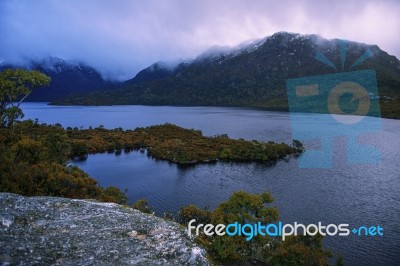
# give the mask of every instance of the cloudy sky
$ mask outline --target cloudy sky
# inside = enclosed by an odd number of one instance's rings
[[[0,60],[14,61],[32,57],[57,56],[65,59],[85,62],[101,70],[103,74],[120,79],[129,78],[145,67],[156,61],[162,60],[171,61],[192,58],[212,46],[234,46],[249,39],[262,38],[280,30],[305,34],[315,33],[327,38],[342,38],[370,44],[377,44],[384,50],[400,59],[400,0],[384,0],[380,1],[366,0],[329,1],[315,0],[291,0],[285,1],[259,0],[116,0],[112,1],[100,0],[0,0]]]

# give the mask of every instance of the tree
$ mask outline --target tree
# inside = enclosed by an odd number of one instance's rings
[[[145,213],[152,213],[153,211],[148,202],[147,199],[138,199],[132,206],[133,208]]]
[[[232,193],[228,200],[220,204],[211,214],[211,224],[229,224],[237,222],[241,224],[262,222],[263,223],[271,223],[277,221],[279,215],[278,211],[275,207],[269,206],[273,201],[272,197],[269,193],[265,192],[261,194],[252,194],[242,191]],[[241,263],[255,261],[259,263],[264,263],[264,257],[269,257],[268,251],[265,247],[271,244],[271,239],[268,237],[256,236],[250,241],[246,241],[245,237],[241,236],[231,236],[226,235],[216,237],[208,238],[208,251],[213,254],[218,261],[223,262]]]
[[[211,222],[211,211],[202,209],[193,204],[189,204],[191,205],[181,207],[177,218],[178,222],[185,225],[189,223],[192,219],[196,219],[196,224],[207,224]]]
[[[298,150],[301,151],[305,150],[304,149],[304,147],[302,143],[298,140],[294,139],[293,141],[292,139],[292,146]]]
[[[0,72],[0,128],[8,128],[12,126],[16,120],[23,117],[23,113],[19,106],[33,90],[39,87],[44,86],[49,84],[51,79],[46,75],[37,71],[31,71],[20,69],[7,69]]]

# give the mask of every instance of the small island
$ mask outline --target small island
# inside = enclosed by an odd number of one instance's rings
[[[203,136],[201,130],[187,129],[171,124],[164,124],[142,128],[137,128],[134,130],[124,130],[120,128],[109,130],[100,127],[93,129],[86,129],[82,130],[69,128],[65,131],[72,148],[70,157],[83,159],[90,153],[114,152],[119,155],[123,149],[126,153],[132,150],[139,150],[143,152],[146,149],[149,156],[159,159],[179,164],[185,164],[208,163],[220,160],[229,161],[275,161],[288,155],[301,153],[303,149],[301,142],[294,140],[292,146],[282,143],[251,141],[230,139],[226,134],[211,137]],[[44,131],[43,127],[39,127],[37,132]]]

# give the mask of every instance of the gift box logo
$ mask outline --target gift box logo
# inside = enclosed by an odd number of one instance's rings
[[[379,131],[381,127],[379,100],[375,70],[344,71],[347,43],[341,40],[339,44],[342,72],[331,74],[289,79],[286,84],[289,108],[291,118],[292,138],[307,142],[311,141],[319,143],[318,149],[308,149],[299,159],[299,167],[304,168],[331,168],[333,164],[332,160],[333,156],[332,143],[336,137],[346,137],[346,163],[350,164],[361,163],[377,163],[380,159],[380,151],[373,146],[361,143],[360,138],[363,134]],[[337,70],[336,66],[319,51],[316,56],[317,60]],[[350,66],[349,70],[372,56],[371,50],[367,50],[354,64]],[[308,118],[303,113],[321,113]]]

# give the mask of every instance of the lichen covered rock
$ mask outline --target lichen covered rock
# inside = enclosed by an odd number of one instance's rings
[[[195,244],[178,224],[126,207],[111,203],[101,203],[92,201],[50,197],[25,197],[8,193],[0,193],[0,264],[5,265],[9,264],[38,265],[48,264],[59,265],[113,265],[118,264],[127,265],[208,265],[204,250]]]

